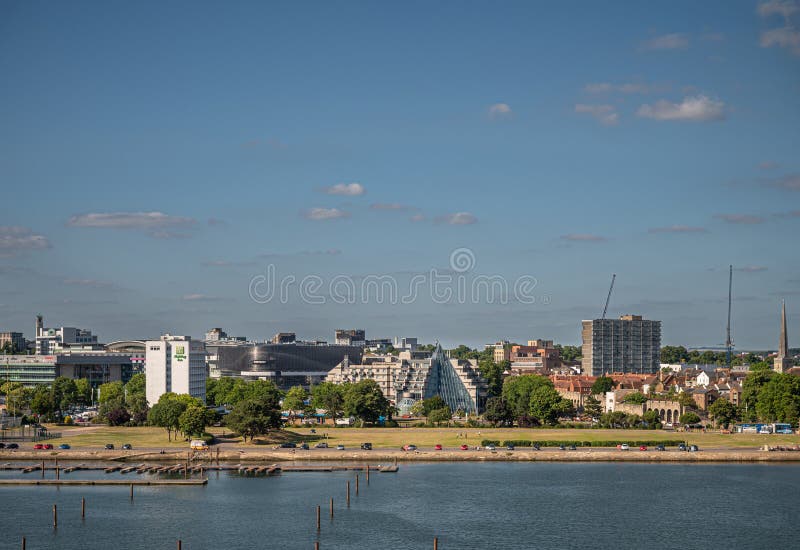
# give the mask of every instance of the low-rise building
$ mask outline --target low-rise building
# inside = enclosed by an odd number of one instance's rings
[[[12,353],[20,353],[26,351],[27,343],[22,333],[20,332],[6,331],[8,332],[0,332],[0,354],[7,348],[10,348]]]
[[[118,381],[127,382],[136,370],[130,354],[100,351],[81,352],[67,351],[61,353],[45,355],[0,355],[0,380],[20,383],[27,387],[52,384],[55,379],[62,376],[73,379],[87,379],[94,388],[104,383]]]
[[[72,327],[45,328],[43,322],[43,317],[37,314],[35,329],[35,353],[38,355],[46,355],[66,351],[72,348],[80,349],[84,351],[89,350],[103,350],[102,345],[98,343],[97,336],[93,335],[89,330]]]

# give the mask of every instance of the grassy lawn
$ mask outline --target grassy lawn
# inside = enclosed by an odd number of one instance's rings
[[[556,440],[571,441],[642,440],[687,441],[705,448],[755,448],[765,444],[776,445],[800,444],[800,435],[776,435],[667,432],[656,430],[547,429],[505,428],[501,429],[453,428],[335,428],[327,426],[316,427],[317,434],[311,434],[310,428],[293,428],[287,431],[274,433],[255,444],[248,442],[246,446],[287,441],[307,440],[312,443],[323,440],[326,433],[328,444],[343,444],[349,448],[357,447],[364,442],[371,442],[375,448],[399,449],[402,445],[412,443],[422,447],[431,447],[437,443],[447,447],[456,447],[462,444],[477,445],[484,439],[504,441],[513,439],[532,440]],[[107,443],[113,443],[118,450],[125,443],[129,443],[135,448],[163,448],[188,447],[188,443],[179,437],[177,441],[168,441],[166,430],[153,427],[123,427],[95,426],[81,433],[66,434],[66,430],[54,426],[51,430],[64,432],[65,437],[50,441],[55,444],[68,443],[74,448],[102,448]],[[209,428],[210,432],[218,436],[223,434],[225,428]],[[241,439],[225,439],[231,442],[241,445]]]

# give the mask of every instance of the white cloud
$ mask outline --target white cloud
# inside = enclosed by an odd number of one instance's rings
[[[147,229],[191,225],[196,221],[191,218],[172,216],[156,211],[151,212],[133,212],[127,213],[123,212],[109,213],[91,213],[73,216],[68,220],[67,225],[77,227],[116,228]]]
[[[665,50],[686,49],[689,45],[689,39],[683,33],[671,33],[652,38],[641,45],[641,48],[645,50]]]
[[[624,83],[620,84],[602,83],[590,83],[585,86],[584,90],[589,93],[596,94],[614,92],[620,92],[626,94],[632,94],[636,93],[645,94],[653,90],[650,85],[642,83]]]
[[[0,226],[0,251],[10,254],[24,250],[38,250],[50,248],[51,246],[47,238],[42,235],[34,234],[31,229],[18,226]]]
[[[319,221],[339,219],[349,217],[350,213],[337,208],[312,208],[302,213],[303,217],[310,220]]]
[[[800,191],[800,174],[789,174],[787,175],[773,180],[768,182],[768,186],[774,187],[785,190],[794,191]]]
[[[640,117],[663,121],[710,121],[723,119],[725,115],[725,105],[722,101],[711,99],[703,95],[692,97],[685,97],[681,103],[673,103],[666,100],[660,100],[653,104],[642,105],[636,113]]]
[[[332,195],[359,196],[365,194],[366,190],[362,184],[353,182],[355,183],[341,183],[322,188],[322,192]]]
[[[478,218],[470,212],[457,212],[457,213],[447,214],[436,218],[436,222],[452,225],[470,225],[478,223]]]
[[[490,106],[488,110],[489,117],[493,119],[498,119],[509,118],[513,114],[511,108],[508,104],[504,103],[497,103]]]
[[[800,31],[790,26],[772,29],[762,32],[760,43],[762,47],[766,47],[777,46],[789,49],[796,55],[800,55]]]
[[[718,214],[713,217],[719,219],[728,223],[735,224],[751,225],[764,223],[765,219],[761,216],[742,214]]]
[[[560,237],[563,240],[577,242],[593,242],[598,243],[607,241],[606,238],[601,236],[592,234],[587,234],[574,233],[570,234],[567,234]]]
[[[672,225],[672,226],[652,228],[647,231],[650,233],[703,233],[707,232],[707,229],[700,227],[681,225]]]
[[[614,107],[606,104],[602,105],[576,104],[574,110],[576,113],[583,114],[589,114],[599,122],[604,125],[610,126],[618,124],[619,120],[619,116]]]
[[[780,15],[785,18],[789,18],[794,13],[800,10],[800,5],[793,0],[770,0],[770,1],[759,4],[757,11],[761,17],[768,17],[771,15]]]

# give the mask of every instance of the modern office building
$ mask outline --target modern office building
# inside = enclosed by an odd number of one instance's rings
[[[624,315],[617,319],[606,319],[586,320],[582,321],[582,370],[584,375],[599,376],[614,373],[654,374],[659,372],[660,362],[661,322],[643,319],[641,315]]]
[[[357,382],[366,379],[375,380],[391,403],[399,409],[401,414],[407,414],[416,401],[438,395],[445,401],[454,413],[459,410],[473,414],[482,412],[485,406],[487,386],[478,370],[477,361],[450,359],[439,345],[434,352],[410,351],[402,351],[398,356],[390,355],[375,355],[367,356],[359,363],[351,362],[348,358],[330,370],[326,380],[334,383]]]
[[[361,329],[339,329],[335,331],[335,344],[340,345],[365,346],[366,341],[365,334],[365,330]]]
[[[146,350],[146,394],[148,402],[151,406],[158,402],[161,395],[168,392],[180,394],[188,394],[205,402],[206,396],[206,385],[207,371],[205,357],[206,353],[204,343],[198,340],[194,340],[187,336],[180,336],[165,334],[158,340],[150,340],[145,342]]]
[[[10,347],[13,353],[22,353],[26,351],[27,343],[22,332],[0,332],[0,354],[6,347]]]
[[[271,380],[282,389],[288,389],[296,385],[309,387],[322,381],[331,369],[347,357],[352,361],[360,362],[364,349],[359,346],[320,344],[301,342],[286,344],[243,343],[216,342],[207,344],[209,375],[213,378],[226,377]]]
[[[45,328],[43,324],[43,317],[37,314],[35,328],[35,353],[38,355],[47,355],[74,348],[85,350],[91,350],[93,349],[102,350],[102,345],[98,344],[97,336],[92,335],[91,331],[74,327]]]
[[[74,379],[88,379],[91,385],[95,387],[104,383],[118,381],[127,382],[136,370],[130,354],[110,352],[81,352],[70,351],[62,353],[45,355],[0,355],[0,380],[18,382],[27,387],[52,384],[55,378],[62,376]]]

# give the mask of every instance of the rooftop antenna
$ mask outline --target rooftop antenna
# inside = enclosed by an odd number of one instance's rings
[[[601,319],[605,319],[606,317],[608,307],[610,299],[613,289],[616,276],[616,274],[612,274],[612,278],[610,286],[605,304],[602,315]]]
[[[731,264],[729,267],[729,282],[728,305],[726,339],[726,363],[728,368],[730,369],[733,343],[731,336],[731,316],[732,294],[732,278],[733,268]]]

